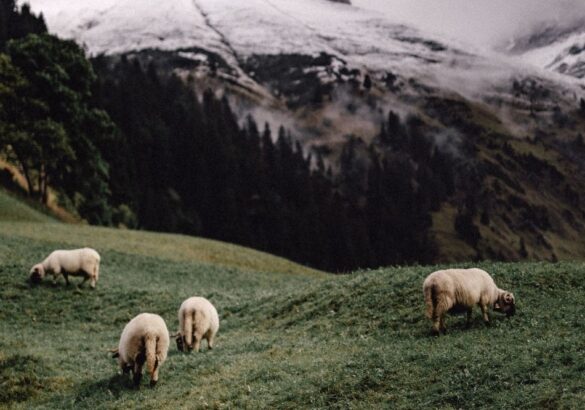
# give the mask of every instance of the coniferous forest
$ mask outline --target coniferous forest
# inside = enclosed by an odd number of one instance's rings
[[[403,124],[393,112],[375,140],[370,146],[355,138],[349,138],[342,151],[338,172],[332,172],[319,153],[306,153],[285,129],[271,130],[268,125],[258,125],[251,116],[239,124],[226,99],[218,99],[208,90],[199,98],[191,87],[176,77],[160,78],[152,65],[144,70],[138,62],[123,58],[113,66],[98,58],[94,63],[99,79],[94,96],[97,104],[105,109],[118,128],[116,148],[103,154],[110,167],[111,209],[127,208],[133,212],[115,214],[113,222],[146,229],[186,233],[238,243],[280,255],[320,268],[337,271],[407,262],[428,262],[434,258],[433,244],[428,232],[431,225],[430,213],[454,191],[454,174],[449,156],[439,151],[421,132],[416,117]]]
[[[134,59],[122,57],[117,62],[98,56],[91,64],[77,44],[48,35],[42,18],[31,15],[27,7],[18,10],[13,2],[2,1],[2,31],[0,35],[0,74],[3,86],[0,92],[0,149],[5,157],[18,165],[27,179],[28,195],[46,203],[49,187],[59,194],[59,202],[91,223],[197,235],[232,242],[277,254],[312,266],[336,272],[401,263],[432,262],[436,251],[430,233],[431,215],[455,190],[455,160],[432,144],[418,118],[410,117],[404,122],[392,111],[371,144],[348,136],[337,165],[326,162],[320,153],[305,152],[285,128],[274,130],[251,117],[238,121],[227,100],[208,90],[198,94],[188,80],[158,74],[155,65],[144,66]]]

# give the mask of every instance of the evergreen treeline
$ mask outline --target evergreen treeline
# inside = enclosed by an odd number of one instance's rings
[[[322,157],[307,155],[283,128],[274,133],[266,124],[261,130],[251,116],[240,126],[226,99],[217,99],[209,90],[198,99],[191,86],[176,77],[160,78],[152,65],[144,70],[137,61],[124,58],[114,65],[106,58],[93,61],[101,81],[94,95],[120,129],[121,143],[103,154],[110,165],[112,201],[117,210],[125,206],[135,214],[135,219],[122,219],[132,213],[123,214],[116,222],[147,229],[195,234],[241,244],[284,256],[317,267],[335,271],[400,263],[431,262],[435,254],[435,248],[429,234],[431,223],[430,211],[437,211],[441,202],[454,192],[453,161],[424,136],[420,121],[413,117],[403,125],[395,114],[391,113],[378,138],[369,146],[351,137],[343,149],[338,171],[334,175],[326,167]]]
[[[31,13],[29,5],[25,3],[22,7],[17,8],[15,0],[0,0],[0,51],[4,48],[8,40],[22,38],[29,34],[43,34],[47,32],[46,26],[42,14],[39,17]]]

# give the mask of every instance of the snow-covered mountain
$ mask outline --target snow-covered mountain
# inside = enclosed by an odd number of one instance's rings
[[[172,70],[182,70],[198,80],[201,86],[231,91],[242,114],[251,113],[261,121],[270,121],[276,126],[283,123],[298,131],[300,138],[330,145],[349,134],[370,138],[390,106],[405,113],[420,110],[416,105],[433,93],[454,94],[496,107],[517,99],[518,92],[512,88],[528,76],[546,90],[550,100],[542,106],[574,105],[579,97],[571,78],[550,74],[549,68],[572,73],[581,70],[576,49],[568,44],[576,38],[576,28],[518,41],[509,54],[521,55],[520,59],[501,54],[485,52],[456,41],[395,22],[388,13],[331,0],[168,0],[163,2],[152,0],[29,0],[34,11],[43,13],[50,31],[83,44],[90,55],[104,54],[111,56],[130,53],[147,62],[154,60]],[[553,57],[539,57],[549,48],[562,52],[557,41],[562,38],[568,43],[567,56],[560,62]],[[321,106],[310,105],[314,101],[326,102]],[[534,105],[532,100],[519,103]]]
[[[369,95],[367,113],[354,109],[349,117],[343,115],[339,128],[319,127],[318,136],[336,136],[351,133],[361,135],[373,133],[362,121],[367,116],[369,125],[390,106],[408,105],[403,111],[412,111],[411,102],[436,90],[459,95],[471,100],[493,103],[514,99],[512,84],[530,76],[549,92],[550,105],[574,104],[579,91],[570,77],[555,75],[555,71],[580,77],[584,74],[585,36],[579,23],[559,30],[551,29],[518,38],[505,54],[491,53],[393,21],[388,13],[358,7],[347,1],[317,0],[168,0],[163,2],[152,0],[29,0],[34,12],[42,12],[51,31],[65,38],[71,38],[84,45],[90,55],[139,54],[148,61],[164,59],[170,69],[186,69],[204,85],[213,82],[213,86],[243,94],[256,105],[285,108],[289,117],[291,109],[296,111],[295,127],[308,122],[307,128],[315,128],[306,115],[297,111],[313,100],[324,100],[342,108],[348,104],[343,97],[346,89],[366,88]],[[371,97],[377,99],[372,109]],[[254,112],[262,119],[262,112]]]
[[[298,54],[316,56],[322,53],[333,56],[352,69],[365,69],[381,74],[388,71],[422,79],[428,76],[438,76],[446,80],[458,73],[463,74],[473,67],[489,68],[492,74],[499,72],[506,66],[479,57],[457,46],[453,46],[406,26],[394,23],[385,16],[340,2],[325,0],[249,0],[238,2],[231,0],[170,0],[163,2],[151,0],[80,0],[73,2],[65,0],[29,0],[34,11],[42,11],[51,31],[63,37],[72,38],[85,45],[90,54],[115,54],[150,49],[185,51],[194,48],[217,54],[231,66],[238,66],[254,55]],[[456,85],[461,82],[457,79],[451,82]]]
[[[585,19],[578,19],[568,24],[562,24],[557,21],[545,23],[514,39],[505,50],[510,54],[519,56],[523,61],[536,66],[581,79],[585,77]]]

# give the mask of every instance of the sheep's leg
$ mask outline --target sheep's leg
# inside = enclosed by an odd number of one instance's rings
[[[197,352],[201,351],[200,350],[200,346],[202,338],[203,335],[199,334],[200,333],[195,333],[194,336],[195,343],[194,344],[194,350]]]
[[[150,385],[150,387],[154,387],[157,384],[158,380],[158,374],[159,368],[157,364],[151,376]],[[157,363],[158,365],[158,362]]]
[[[134,365],[133,374],[133,379],[134,385],[135,387],[139,387],[141,382],[142,374],[142,363],[138,362],[137,361]]]
[[[214,342],[214,335],[210,332],[208,332],[206,337],[207,339],[208,348],[211,350],[212,348],[213,350]]]
[[[446,334],[447,332],[446,326],[445,323],[445,319],[446,313],[442,313],[440,317],[440,329],[442,333]]]
[[[435,334],[446,333],[445,317],[450,308],[452,304],[449,298],[442,297],[444,298],[439,298],[439,300],[435,307],[433,314],[433,319],[434,323],[433,330]]]
[[[468,308],[467,312],[466,323],[466,328],[470,328],[472,323],[472,316],[473,310],[472,308]]]
[[[64,272],[62,273],[65,280],[67,286],[71,285],[70,284],[68,277],[68,272]]]
[[[84,283],[88,280],[88,277],[86,276],[85,275],[82,281],[78,286],[80,288],[82,287]]]
[[[442,321],[441,314],[435,309],[432,316],[432,320],[433,324],[432,329],[432,333],[435,335],[439,335],[441,330],[442,325]]]
[[[483,317],[484,323],[488,326],[490,322],[488,312],[488,307],[487,305],[482,303],[481,305],[480,305]]]

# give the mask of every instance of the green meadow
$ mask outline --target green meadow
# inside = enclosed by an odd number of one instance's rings
[[[425,318],[421,284],[426,275],[439,267],[392,267],[340,276],[328,275],[270,255],[237,246],[190,237],[56,223],[0,191],[0,407],[20,409],[48,408],[103,409],[288,408],[583,408],[585,398],[585,265],[581,263],[482,263],[478,265],[491,273],[499,286],[516,293],[517,315],[509,319],[493,313],[491,327],[484,326],[476,309],[472,329],[464,329],[464,317],[448,317],[448,335],[430,337],[430,322]],[[149,388],[146,375],[140,389],[134,389],[129,378],[122,375],[107,350],[116,346],[124,325],[140,311],[161,314],[172,333],[178,328],[177,309],[185,298],[195,295],[205,296],[217,307],[221,320],[216,349],[188,354],[178,352],[173,341],[156,389]],[[96,290],[65,285],[63,279],[54,287],[49,279],[34,287],[27,282],[29,268],[54,249],[93,246],[102,254],[101,274]]]

